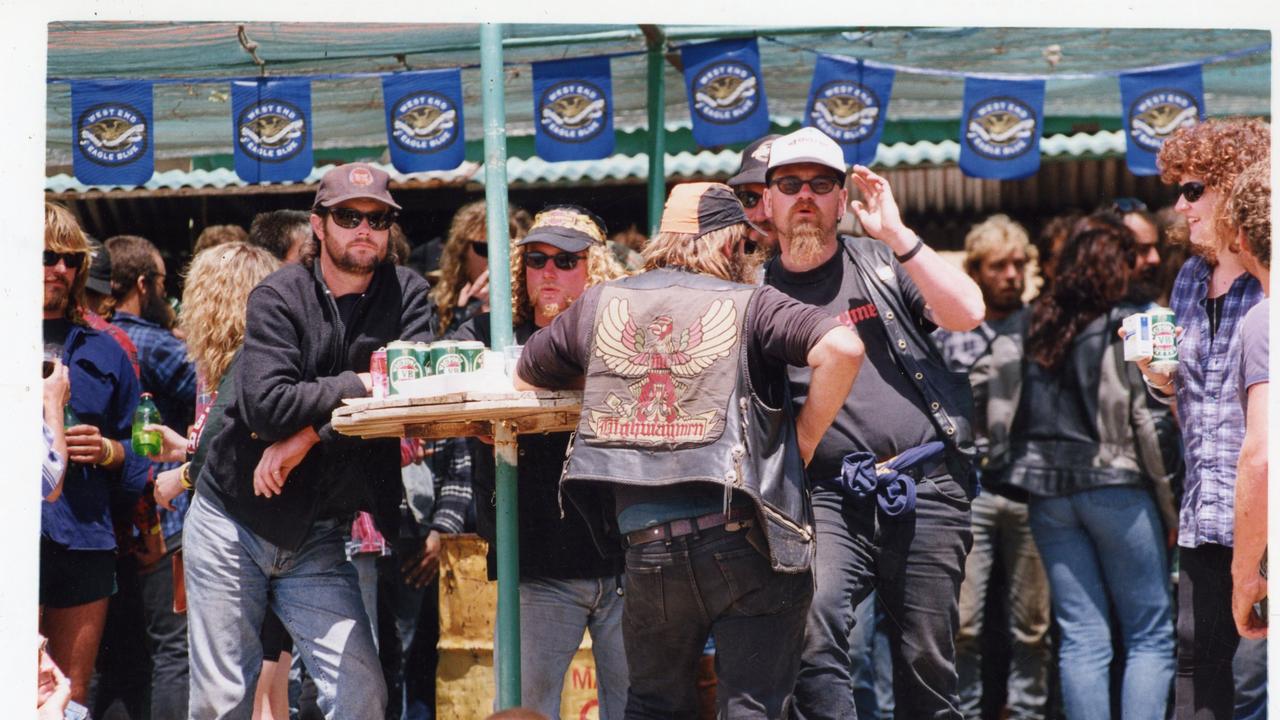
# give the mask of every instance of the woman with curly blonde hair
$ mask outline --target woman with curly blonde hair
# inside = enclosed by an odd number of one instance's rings
[[[453,217],[440,260],[440,280],[433,285],[430,295],[434,308],[435,316],[431,325],[438,338],[447,335],[472,316],[488,310],[488,256],[486,206],[482,199],[462,206]],[[523,238],[533,222],[528,212],[512,205],[509,209],[509,236],[513,242]]]
[[[1174,209],[1186,218],[1193,255],[1178,272],[1170,301],[1178,323],[1184,331],[1178,345],[1179,363],[1173,373],[1155,373],[1147,362],[1138,363],[1154,395],[1164,401],[1175,395],[1187,469],[1177,535],[1180,569],[1177,593],[1177,672],[1175,682],[1175,719],[1254,717],[1248,706],[1265,702],[1265,687],[1265,646],[1251,640],[1242,645],[1231,614],[1231,573],[1236,465],[1244,435],[1244,416],[1239,399],[1241,343],[1239,327],[1246,312],[1263,297],[1258,281],[1244,271],[1227,200],[1236,177],[1250,165],[1270,155],[1270,125],[1257,119],[1214,119],[1176,132],[1161,148],[1157,160],[1163,182],[1177,185],[1180,195]]]

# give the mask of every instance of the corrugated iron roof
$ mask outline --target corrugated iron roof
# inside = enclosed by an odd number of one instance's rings
[[[539,158],[509,158],[507,162],[508,184],[514,187],[581,184],[591,182],[645,182],[648,177],[648,155],[641,153],[633,155],[618,154],[602,160],[551,163]],[[940,142],[897,143],[879,146],[876,166],[889,168],[927,164],[938,165],[957,161],[960,149],[959,142],[949,140]],[[1124,132],[1102,131],[1094,134],[1056,135],[1041,139],[1041,153],[1046,157],[1069,156],[1099,156],[1123,153],[1125,148]],[[683,152],[666,155],[667,176],[677,178],[710,177],[724,178],[735,172],[740,162],[740,153],[731,149],[717,152],[703,151],[697,153]],[[141,189],[146,191],[240,187],[251,187],[230,169],[221,168],[215,170],[171,171],[159,172]],[[481,163],[467,162],[453,171],[403,174],[388,163],[375,163],[387,171],[395,182],[402,184],[446,184],[485,183]],[[46,178],[45,191],[60,193],[114,189],[84,185],[70,175],[61,174]],[[305,182],[293,184],[300,188],[315,185],[332,165],[315,167]]]

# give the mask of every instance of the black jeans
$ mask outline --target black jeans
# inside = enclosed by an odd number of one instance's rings
[[[1215,544],[1204,544],[1194,548],[1179,547],[1179,576],[1177,592],[1178,611],[1176,624],[1177,652],[1175,684],[1175,720],[1231,720],[1234,712],[1233,660],[1239,641],[1231,611],[1232,581],[1230,571],[1233,548]]]
[[[634,546],[627,550],[623,637],[631,677],[625,718],[695,718],[697,710],[695,678],[708,633],[715,637],[718,717],[776,719],[784,716],[794,687],[806,613],[814,590],[811,573],[785,574],[772,571],[769,561],[747,541],[748,530],[730,531],[717,527],[686,536]]]
[[[848,640],[856,608],[872,589],[876,590],[887,617],[894,681],[896,716],[913,720],[940,719],[959,720],[954,638],[958,628],[958,596],[964,573],[965,557],[972,544],[968,488],[946,475],[918,482],[916,511],[891,519],[879,511],[874,498],[853,499],[831,490],[815,489],[813,500],[818,542],[815,576],[817,588],[809,614],[795,697],[795,716],[807,720],[822,718],[845,720],[858,717],[854,706]]]
[[[172,559],[175,551],[171,550],[152,566],[141,570],[138,577],[141,594],[143,612],[152,662],[151,685],[151,717],[157,720],[161,718],[186,718],[188,713],[189,671],[186,615],[173,613],[174,583]],[[180,543],[181,535],[166,540],[171,544]]]

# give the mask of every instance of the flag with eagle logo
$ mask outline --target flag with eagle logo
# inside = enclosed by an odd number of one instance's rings
[[[313,170],[311,112],[311,81],[303,79],[232,81],[232,109],[234,164],[236,174],[247,183],[280,182],[297,182],[305,180]]]
[[[76,81],[71,83],[73,172],[77,180],[87,185],[132,187],[144,185],[154,174],[154,131],[152,82],[143,81]]]
[[[1126,160],[1131,173],[1141,176],[1158,174],[1156,157],[1165,140],[1180,128],[1196,124],[1205,117],[1202,67],[1199,63],[1160,70],[1119,75],[1119,81],[1126,138]]]
[[[960,140],[959,166],[966,175],[987,179],[1010,180],[1025,178],[1036,173],[1040,165],[1040,139],[1043,129],[1045,86],[1044,80],[1012,80],[966,77]]]
[[[845,163],[870,165],[874,162],[884,125],[895,73],[892,68],[871,66],[861,60],[819,55],[816,61],[804,123],[819,129],[838,143],[843,150]]]
[[[563,60],[536,62],[532,64],[535,129],[535,152],[542,159],[551,162],[600,159],[612,155],[615,145],[610,61],[608,57],[590,57]]]
[[[680,50],[692,123],[692,136],[700,147],[715,147],[752,141],[768,133],[770,125],[757,41],[753,38],[748,40],[725,40],[685,45]]]
[[[461,69],[453,69],[407,72],[383,75],[382,84],[390,159],[397,170],[404,173],[454,169],[465,161],[465,141],[462,96]]]

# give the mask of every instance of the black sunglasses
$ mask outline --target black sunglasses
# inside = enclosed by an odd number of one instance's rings
[[[477,256],[484,258],[488,258],[488,246],[487,242],[481,241],[470,241],[471,248]]]
[[[586,256],[568,252],[560,252],[553,256],[539,251],[530,251],[525,253],[524,260],[527,266],[534,269],[543,269],[549,260],[553,260],[556,267],[561,270],[573,270],[580,261],[584,260]]]
[[[1199,181],[1190,181],[1179,185],[1179,194],[1189,203],[1194,203],[1202,197],[1206,190],[1204,183]]]
[[[750,240],[744,240],[743,249],[744,254],[752,254],[756,253],[759,244],[754,241]]]
[[[762,198],[761,194],[755,192],[743,190],[737,190],[735,195],[746,209],[751,209],[757,206]]]
[[[329,212],[338,226],[347,229],[354,229],[358,227],[362,220],[367,220],[370,230],[381,231],[389,229],[399,215],[393,210],[380,211],[371,213],[366,213],[350,208],[338,207],[332,208]]]
[[[770,185],[778,188],[783,194],[792,195],[799,193],[803,186],[808,185],[815,195],[825,195],[842,186],[844,180],[828,176],[820,176],[805,180],[792,176],[779,177],[771,180]]]
[[[75,252],[69,253],[61,253],[45,249],[43,257],[43,265],[46,267],[53,267],[57,265],[59,260],[63,261],[66,267],[73,270],[78,269],[82,266],[86,257],[84,253]]]
[[[1138,212],[1144,212],[1148,211],[1147,205],[1139,199],[1131,197],[1122,197],[1114,200],[1112,207],[1113,210],[1123,215]]]

